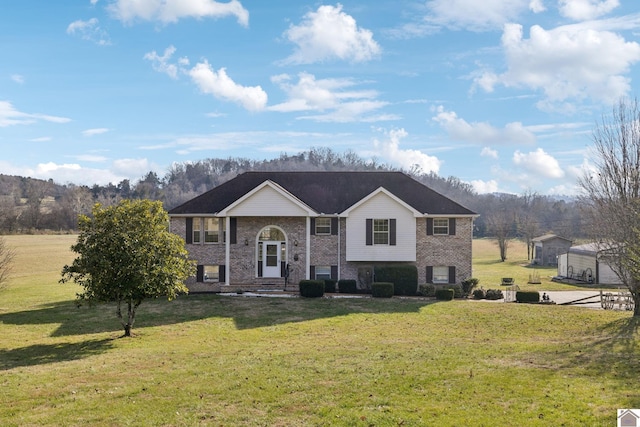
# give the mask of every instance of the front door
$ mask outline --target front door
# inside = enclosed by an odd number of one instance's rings
[[[263,272],[263,277],[281,277],[281,242],[269,241],[265,241],[263,244],[262,258]]]

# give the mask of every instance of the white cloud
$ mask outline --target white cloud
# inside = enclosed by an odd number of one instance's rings
[[[377,100],[378,92],[374,90],[362,90],[354,88],[360,83],[352,79],[343,78],[321,79],[316,79],[314,75],[305,72],[298,74],[298,82],[292,82],[291,76],[284,74],[272,77],[272,81],[280,87],[287,95],[287,101],[269,107],[269,111],[288,112],[317,112],[321,114],[308,114],[298,118],[305,119],[310,119],[322,122],[372,122],[384,120],[395,120],[398,116],[373,113],[389,103]]]
[[[482,181],[484,180],[472,180],[470,183],[473,188],[477,193],[482,194],[493,193],[498,192],[498,184],[496,180]]]
[[[222,3],[212,0],[117,0],[107,8],[116,19],[129,23],[138,19],[148,21],[159,21],[163,23],[174,23],[183,18],[220,18],[234,15],[240,25],[247,27],[249,20],[249,13],[238,0],[232,0],[226,3]]]
[[[85,40],[93,42],[99,45],[110,45],[111,43],[107,32],[99,26],[99,22],[97,18],[92,18],[86,21],[77,20],[68,25],[66,32],[71,35],[76,35]]]
[[[576,20],[587,20],[594,19],[610,12],[619,6],[619,0],[559,0],[559,9],[561,14],[566,17]]]
[[[521,24],[507,24],[504,28],[502,43],[505,52],[508,68],[501,76],[488,71],[475,80],[475,84],[490,92],[498,83],[508,87],[525,87],[535,90],[542,90],[546,98],[538,104],[539,108],[547,110],[571,109],[570,101],[582,100],[587,97],[610,104],[630,91],[630,80],[627,76],[632,65],[640,60],[640,44],[633,42],[627,42],[620,36],[612,32],[595,30],[584,25],[563,26],[548,31],[537,25],[531,26],[529,39],[524,39]]]
[[[256,111],[263,110],[267,103],[267,93],[259,86],[248,87],[237,84],[226,74],[225,68],[222,68],[217,71],[213,70],[206,60],[204,62],[196,64],[188,73],[192,80],[199,88],[204,93],[211,94],[217,98],[234,102],[239,104],[249,111]]]
[[[479,154],[483,157],[489,157],[495,159],[499,158],[498,157],[498,152],[495,150],[488,147],[484,147],[481,151],[481,154]]]
[[[156,51],[149,52],[144,55],[144,59],[151,61],[154,70],[168,75],[174,79],[178,79],[178,72],[182,70],[178,66],[182,67],[189,64],[188,59],[184,58],[179,59],[177,64],[173,64],[169,62],[176,50],[175,46],[171,45],[166,48],[162,56],[158,55]]]
[[[31,124],[41,120],[57,123],[66,123],[71,121],[71,119],[63,117],[47,115],[35,113],[26,113],[16,110],[10,102],[6,101],[0,101],[0,127],[4,127],[22,124]]]
[[[10,79],[19,84],[23,84],[25,81],[24,76],[17,74],[12,74]]]
[[[455,140],[486,144],[530,144],[535,143],[536,139],[535,135],[524,127],[520,122],[507,123],[503,129],[497,128],[485,122],[474,122],[470,123],[463,119],[458,117],[456,113],[452,111],[446,111],[443,106],[438,106],[435,110],[436,114],[432,119],[441,125],[448,133],[450,138]]]
[[[407,170],[415,170],[416,172],[429,173],[431,172],[438,173],[442,162],[437,157],[428,155],[418,150],[404,149],[400,148],[400,140],[409,134],[402,128],[392,130],[386,133],[386,139],[382,141],[374,140],[374,146],[376,151],[381,157],[386,162],[397,165]]]
[[[310,12],[305,15],[300,25],[291,25],[284,35],[288,40],[296,45],[294,53],[286,59],[283,63],[307,64],[337,59],[353,62],[361,62],[370,60],[380,54],[381,48],[374,39],[371,31],[358,27],[354,18],[342,11],[342,4],[337,4],[336,6],[324,5],[319,7],[316,12]]]
[[[88,137],[90,137],[96,135],[105,133],[109,131],[109,129],[107,128],[92,128],[94,129],[89,129],[82,131],[82,135]]]
[[[529,10],[539,11],[540,2],[535,0],[485,0],[481,1],[475,0],[429,0],[426,5],[430,12],[424,20],[429,23],[454,29],[460,29],[474,31],[481,31],[490,30],[502,27],[505,23],[517,21],[519,16]]]
[[[525,153],[518,151],[515,152],[513,158],[513,163],[527,172],[538,177],[553,178],[557,179],[565,177],[565,173],[560,166],[557,160],[542,149],[542,148],[538,148],[536,151]]]
[[[542,0],[531,0],[529,4],[529,8],[532,12],[537,13],[539,13],[545,11],[546,9]]]
[[[28,141],[35,142],[47,142],[52,140],[52,138],[50,137],[39,137],[31,139]]]
[[[80,155],[74,156],[75,159],[79,161],[89,162],[93,162],[100,163],[105,162],[109,159],[107,157],[103,156],[88,154],[83,154],[85,155]]]

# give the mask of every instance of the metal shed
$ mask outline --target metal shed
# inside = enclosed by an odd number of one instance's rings
[[[558,276],[587,283],[602,284],[621,284],[620,280],[607,263],[604,257],[602,256],[597,243],[589,243],[581,245],[571,246],[567,252],[558,256]]]

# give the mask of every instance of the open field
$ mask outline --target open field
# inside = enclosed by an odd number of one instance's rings
[[[637,383],[640,360],[638,322],[625,312],[558,306],[542,306],[471,301],[434,302],[422,299],[297,299],[226,297],[210,295],[188,295],[171,302],[156,300],[141,305],[132,338],[124,339],[112,305],[75,308],[75,285],[58,285],[60,268],[73,258],[68,250],[75,236],[9,236],[6,241],[18,251],[15,274],[0,296],[0,426],[66,425],[119,426],[126,425],[307,426],[330,425],[367,426],[476,425],[615,426],[616,408],[640,408],[640,394]],[[494,246],[492,255],[476,249],[479,264],[475,274],[486,288],[497,286],[507,267],[519,284],[526,281],[517,265],[490,262],[498,253]]]

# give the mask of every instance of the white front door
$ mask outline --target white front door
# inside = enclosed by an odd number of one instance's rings
[[[265,241],[263,244],[262,258],[263,272],[263,277],[281,277],[281,242],[273,241]]]

